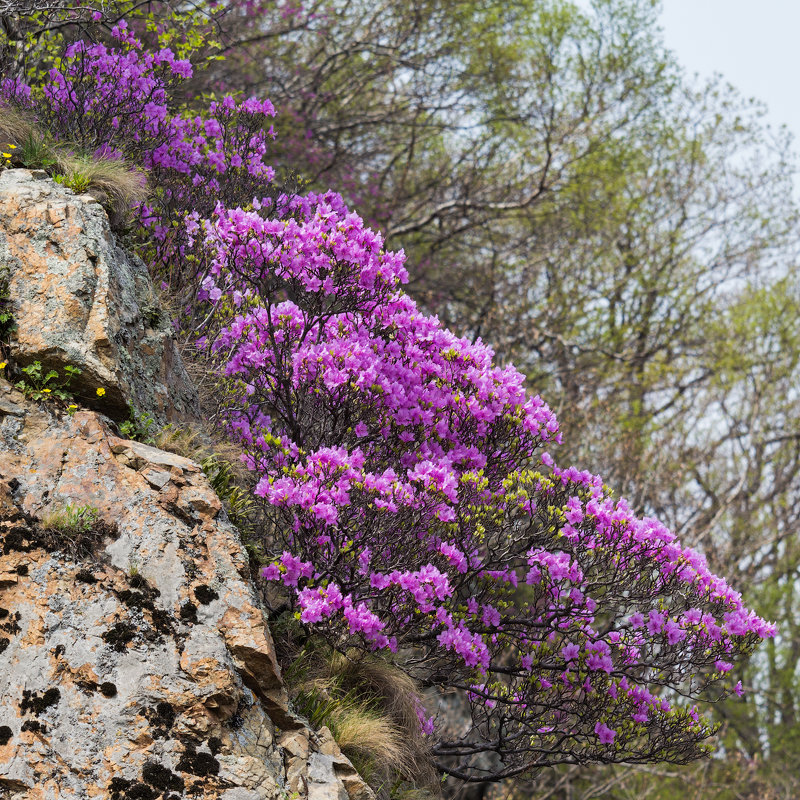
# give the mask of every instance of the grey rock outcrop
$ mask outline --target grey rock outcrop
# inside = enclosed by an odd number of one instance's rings
[[[0,376],[0,797],[16,800],[154,799],[257,800],[277,799],[370,800],[374,797],[325,728],[315,733],[291,713],[267,623],[251,580],[247,555],[201,467],[189,459],[116,436],[107,416],[84,405],[71,416],[61,403],[34,403]],[[71,362],[118,393],[120,405],[134,405],[178,421],[190,418],[194,392],[164,329],[146,329],[140,317],[138,268],[120,255],[98,216],[102,211],[89,198],[72,196],[31,172],[0,173],[0,251],[11,272],[18,328],[12,354],[45,359],[56,370]],[[65,328],[51,322],[61,302],[70,301]],[[66,525],[63,514],[82,510],[84,525]],[[52,212],[42,231],[35,215]],[[171,379],[178,381],[178,399],[172,396]],[[156,386],[148,395],[143,375]],[[44,316],[48,323],[28,328]]]

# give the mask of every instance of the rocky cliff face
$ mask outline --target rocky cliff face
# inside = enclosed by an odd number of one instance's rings
[[[12,355],[21,365],[39,361],[47,369],[74,366],[82,370],[70,388],[79,402],[123,420],[131,409],[150,413],[158,422],[187,420],[198,415],[198,398],[177,353],[167,316],[161,312],[144,264],[117,247],[104,210],[90,194],[76,198],[70,191],[51,181],[43,171],[11,170],[0,172],[0,272],[6,272],[18,330],[12,344]],[[100,403],[94,391],[101,387],[106,391]]]
[[[200,467],[191,460],[116,436],[109,419],[132,407],[178,423],[196,416],[197,398],[169,335],[168,323],[145,305],[153,295],[143,268],[116,247],[102,209],[88,196],[77,197],[40,174],[19,170],[0,173],[0,273],[6,272],[17,327],[11,353],[18,365],[40,360],[58,371],[68,364],[81,368],[77,411],[71,415],[53,402],[34,402],[0,378],[0,798],[64,798],[258,800],[269,798],[368,800],[372,795],[325,729],[314,733],[292,714],[241,541]],[[65,513],[87,510],[79,527],[64,524]]]

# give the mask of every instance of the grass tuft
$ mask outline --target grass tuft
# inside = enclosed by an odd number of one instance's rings
[[[43,514],[39,521],[42,528],[60,533],[65,536],[76,536],[90,531],[97,524],[99,517],[98,509],[88,506],[78,506],[70,504],[62,507],[53,509]]]
[[[19,147],[22,143],[36,134],[35,138],[39,138],[39,132],[35,124],[28,115],[11,106],[3,106],[3,112],[0,116],[0,139],[3,143],[13,144]]]
[[[406,782],[413,787],[426,787],[436,791],[438,776],[432,764],[429,743],[421,733],[417,713],[420,692],[414,681],[397,667],[380,657],[353,650],[345,654],[323,649],[324,646],[307,643],[284,674],[297,708],[316,727],[327,726],[342,751],[352,762],[361,775],[379,795],[386,796],[398,782]]]
[[[107,159],[80,152],[66,144],[53,142],[47,132],[40,127],[31,115],[12,106],[3,106],[0,115],[0,143],[13,149],[7,166],[20,166],[32,169],[44,169],[60,183],[79,193],[91,193],[108,212],[113,229],[122,229],[131,223],[134,208],[148,197],[148,190],[144,174],[122,160]]]
[[[125,161],[91,157],[64,152],[59,152],[57,158],[56,168],[63,184],[71,188],[78,193],[88,193],[95,197],[107,211],[112,225],[115,229],[128,226],[132,220],[133,209],[145,200],[148,194],[147,185],[143,173],[133,170]]]

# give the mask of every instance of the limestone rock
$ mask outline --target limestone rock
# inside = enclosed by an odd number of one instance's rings
[[[115,437],[98,413],[83,409],[70,416],[29,402],[0,379],[0,394],[16,411],[0,415],[0,694],[0,797],[75,800],[89,797],[252,800],[296,796],[321,800],[372,800],[373,796],[324,728],[318,735],[304,727],[289,710],[270,635],[249,578],[248,561],[236,531],[198,465],[187,459]],[[87,531],[43,529],[42,518],[69,505],[97,508],[97,521]]]
[[[177,352],[168,319],[159,310],[147,270],[140,260],[129,256],[117,246],[104,210],[91,195],[77,195],[49,179],[44,172],[19,169],[0,172],[0,273],[6,273],[17,331],[12,344],[12,357],[23,365],[36,361],[63,374],[65,364],[80,368],[83,372],[73,384],[78,401],[117,419],[127,418],[130,407],[150,414],[160,423],[197,415],[198,399]],[[94,392],[102,386],[106,393],[100,400]]]
[[[149,280],[143,266],[117,248],[102,209],[90,196],[77,197],[36,171],[0,171],[0,277],[8,279],[17,329],[11,354],[17,365],[37,361],[61,371],[68,363],[83,370],[76,397],[81,408],[70,416],[61,404],[32,402],[0,376],[0,798],[14,800],[157,800],[307,800],[375,800],[325,728],[316,734],[291,712],[268,627],[249,573],[249,561],[236,530],[198,463],[115,435],[107,417],[126,417],[130,406],[153,415],[159,421],[191,422],[198,400],[170,336],[169,325],[148,308]],[[99,385],[107,391],[99,401],[94,391]]]

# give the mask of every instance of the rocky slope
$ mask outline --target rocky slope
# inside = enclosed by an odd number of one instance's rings
[[[0,378],[0,798],[110,798],[114,800],[311,798],[315,800],[367,800],[372,795],[325,729],[314,733],[290,711],[266,621],[250,579],[247,557],[237,532],[199,466],[188,459],[116,436],[110,418],[123,419],[129,407],[178,424],[197,417],[197,398],[170,337],[168,324],[152,305],[153,292],[143,267],[116,247],[103,210],[90,196],[77,196],[36,172],[17,170],[0,173],[0,279],[5,272],[17,328],[10,350],[16,365],[39,361],[60,372],[68,364],[81,369],[73,415],[54,402],[34,402]],[[93,509],[83,531],[63,525],[64,512]]]

